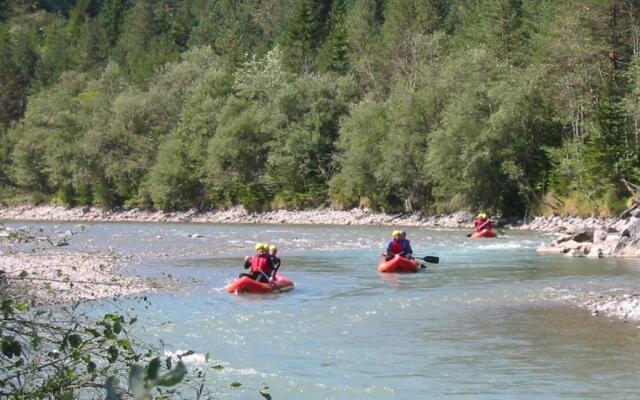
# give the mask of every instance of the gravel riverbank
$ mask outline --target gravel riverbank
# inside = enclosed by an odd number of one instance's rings
[[[122,275],[117,271],[125,266],[125,260],[113,253],[69,251],[62,250],[72,239],[72,232],[56,236],[49,236],[41,230],[32,231],[27,228],[14,229],[0,225],[0,297],[5,298],[15,298],[37,305],[45,305],[108,298],[115,298],[154,291],[159,285],[157,280]]]
[[[0,219],[21,220],[58,221],[115,221],[205,223],[287,224],[320,224],[343,225],[391,225],[460,228],[465,227],[472,227],[473,216],[469,213],[463,212],[440,216],[426,216],[418,213],[406,214],[388,214],[376,212],[367,209],[335,210],[327,209],[294,211],[280,210],[261,213],[250,213],[242,205],[225,210],[199,213],[195,210],[167,213],[160,211],[148,211],[136,209],[128,210],[103,210],[98,208],[84,207],[68,208],[51,206],[22,206],[10,208],[0,207]]]
[[[29,300],[34,304],[64,303],[81,300],[91,300],[103,298],[114,298],[151,291],[152,289],[140,278],[123,276],[114,271],[118,266],[118,259],[114,256],[76,252],[66,253],[45,250],[41,252],[31,253],[20,252],[13,254],[0,254],[0,267],[4,272],[4,282],[14,294]]]

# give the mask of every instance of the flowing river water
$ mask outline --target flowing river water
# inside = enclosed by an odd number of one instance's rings
[[[640,324],[591,315],[590,311],[575,306],[575,294],[617,288],[632,291],[640,286],[640,260],[570,258],[536,255],[535,247],[553,237],[530,232],[508,231],[496,239],[469,239],[466,231],[406,228],[416,254],[440,256],[440,264],[431,264],[416,274],[380,274],[375,267],[394,227],[343,226],[110,223],[87,224],[82,232],[77,224],[13,223],[52,230],[78,232],[64,250],[113,250],[133,257],[125,272],[146,275],[170,274],[185,284],[180,290],[149,294],[150,307],[133,300],[124,302],[139,315],[138,337],[147,341],[167,343],[167,352],[190,349],[197,353],[189,358],[191,367],[204,367],[212,387],[219,389],[221,399],[261,399],[256,390],[266,383],[274,399],[636,399],[640,394]],[[227,294],[223,287],[242,271],[242,256],[251,254],[256,240],[279,245],[283,273],[296,282],[293,292],[264,296],[239,296]],[[241,389],[228,389],[232,382],[242,382]],[[105,310],[112,306],[98,302],[93,305]],[[223,370],[209,368],[223,364]]]

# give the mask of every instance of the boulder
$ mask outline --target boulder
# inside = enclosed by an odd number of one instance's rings
[[[607,237],[607,233],[605,230],[601,229],[596,229],[593,233],[593,242],[594,244],[598,244],[603,242],[606,241]]]
[[[590,250],[586,255],[589,258],[602,258],[603,256],[603,252],[601,248],[596,246],[592,246]]]
[[[581,242],[578,242],[574,240],[568,240],[570,241],[563,242],[561,246],[559,247],[563,247],[569,249],[573,249],[577,250],[582,248],[585,245]]]
[[[582,253],[581,249],[568,249],[568,251],[563,254],[567,257],[579,257],[583,256],[583,251]]]
[[[573,240],[580,243],[587,242],[593,242],[594,235],[594,231],[589,229],[586,229],[576,233],[573,238]]]
[[[640,254],[640,240],[632,240],[626,239],[628,240],[621,240],[616,247],[615,252],[625,257],[638,257]]]
[[[640,232],[640,219],[632,217],[627,220],[623,220],[623,222],[619,222],[616,227],[622,236],[631,237],[637,237]]]
[[[559,237],[553,242],[557,245],[567,242],[572,241],[580,243],[591,242],[593,241],[593,230],[589,229],[584,229],[576,233],[570,234],[565,234]]]
[[[569,241],[573,239],[573,235],[568,234],[565,234],[561,235],[552,242],[554,245],[558,245],[565,242]]]
[[[568,250],[567,248],[549,245],[540,245],[536,250],[538,253],[545,254],[560,255],[565,254]]]

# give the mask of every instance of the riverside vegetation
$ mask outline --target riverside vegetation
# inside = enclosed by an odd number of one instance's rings
[[[243,0],[25,0],[0,3],[0,200],[11,205],[20,202],[175,210],[207,210],[241,204],[250,209],[364,206],[387,212],[417,210],[440,213],[473,208],[504,215],[538,214],[551,210],[580,215],[606,215],[624,209],[628,194],[621,180],[640,181],[640,39],[638,2],[625,0],[581,0],[577,2],[489,0]]]

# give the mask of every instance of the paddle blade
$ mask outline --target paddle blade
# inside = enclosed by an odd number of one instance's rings
[[[438,264],[439,262],[439,257],[431,256],[426,256],[422,258],[425,261],[429,263]]]

